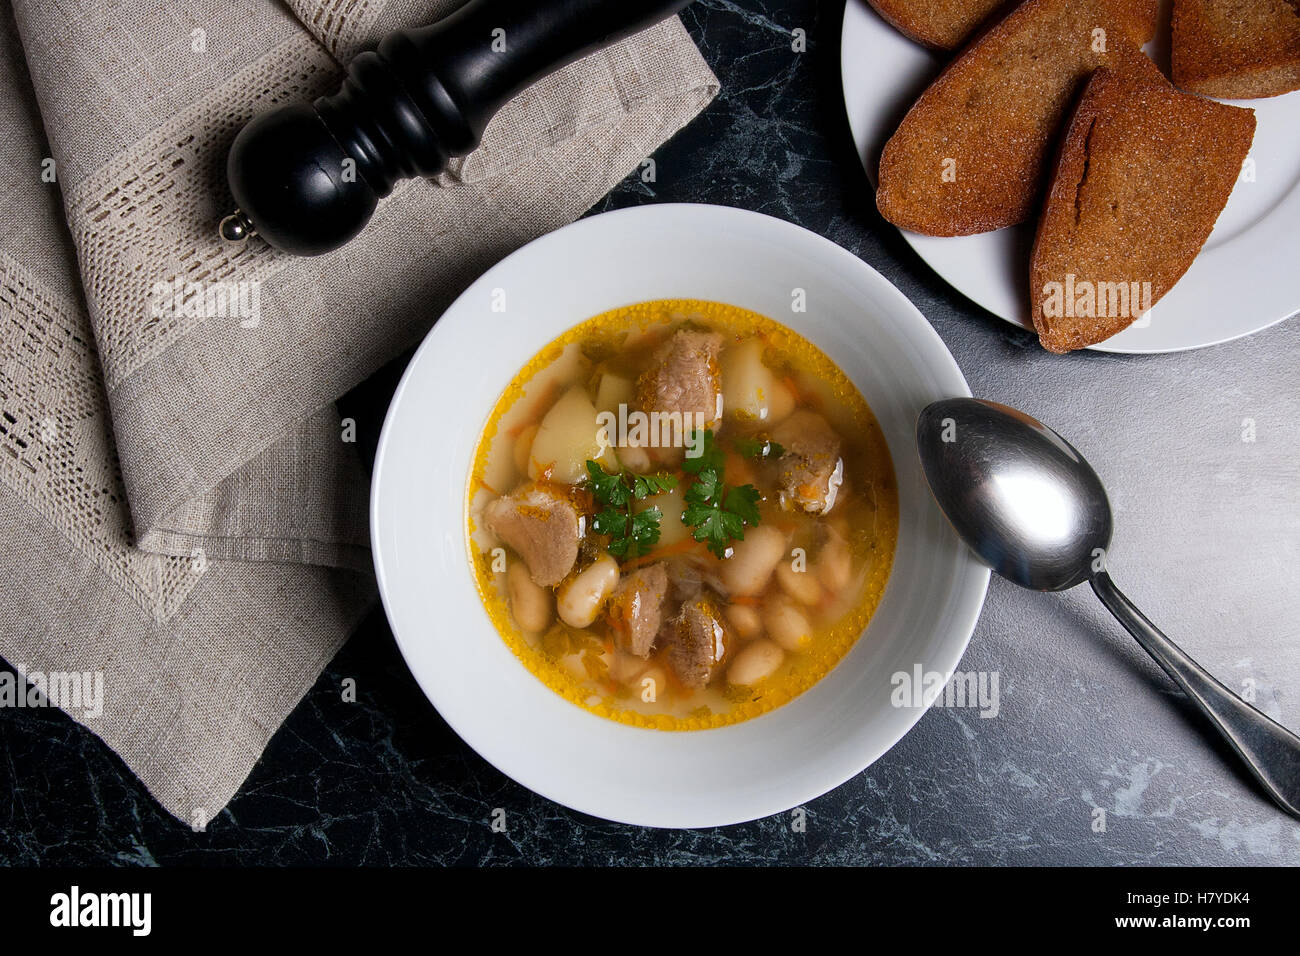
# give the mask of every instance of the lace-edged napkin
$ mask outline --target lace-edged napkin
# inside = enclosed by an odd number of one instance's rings
[[[214,226],[230,204],[224,180],[225,152],[238,129],[257,112],[334,90],[346,60],[393,28],[435,20],[457,6],[455,0],[266,0],[113,3],[106,0],[15,0],[0,18],[0,67],[11,95],[0,105],[0,158],[10,210],[0,221],[0,522],[6,538],[0,562],[10,587],[0,615],[0,655],[118,752],[166,809],[189,823],[204,823],[229,802],[274,732],[365,612],[372,595],[366,525],[367,481],[333,401],[420,338],[456,293],[503,254],[579,216],[716,95],[718,84],[677,19],[669,20],[548,77],[497,114],[480,149],[436,180],[408,182],[385,201],[362,237],[324,258],[294,259],[255,241],[236,248],[218,240]]]

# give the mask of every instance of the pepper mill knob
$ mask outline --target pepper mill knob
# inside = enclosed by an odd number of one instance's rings
[[[231,242],[240,242],[252,235],[256,234],[249,219],[240,209],[236,210],[222,219],[219,224],[219,232],[222,238]]]
[[[300,256],[325,253],[346,243],[361,231],[376,207],[379,195],[351,157],[331,134],[318,110],[321,100],[315,105],[295,104],[264,113],[245,126],[232,145],[226,168],[230,187],[239,210],[222,221],[222,236],[238,241],[255,233],[277,248]],[[384,195],[391,190],[391,180],[382,185]]]
[[[402,178],[439,174],[452,157],[465,155],[477,146],[488,121],[502,105],[527,86],[593,50],[614,42],[682,10],[691,0],[471,0],[448,17],[429,26],[388,34],[374,50],[355,57],[340,91],[309,104],[287,105],[254,118],[237,135],[227,159],[227,179],[238,209],[220,222],[221,237],[237,243],[257,234],[275,247],[300,256],[330,252],[354,238],[366,225],[378,204]]]

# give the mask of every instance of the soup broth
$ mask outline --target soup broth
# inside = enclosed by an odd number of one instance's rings
[[[835,364],[804,337],[761,315],[719,303],[675,299],[645,303],[596,316],[567,331],[536,354],[496,402],[476,448],[467,495],[467,530],[477,586],[497,631],[529,670],[554,691],[597,714],[631,724],[674,731],[716,727],[753,717],[791,700],[826,674],[854,644],[879,604],[892,564],[898,528],[897,486],[885,439],[863,397]]]

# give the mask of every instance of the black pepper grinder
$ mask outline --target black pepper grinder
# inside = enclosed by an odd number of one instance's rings
[[[220,222],[220,234],[229,241],[242,241],[255,233],[280,250],[300,255],[316,255],[336,249],[356,236],[397,180],[440,173],[452,157],[462,156],[475,149],[490,118],[510,99],[537,80],[592,51],[612,43],[680,11],[692,0],[473,0],[433,25],[388,34],[374,50],[355,57],[340,91],[307,104],[285,106],[254,118],[237,135],[228,158],[226,175],[238,209]]]

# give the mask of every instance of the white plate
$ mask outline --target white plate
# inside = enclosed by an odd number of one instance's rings
[[[1263,329],[1300,311],[1300,277],[1295,274],[1300,257],[1300,91],[1280,97],[1234,102],[1255,109],[1258,126],[1249,156],[1254,164],[1254,180],[1240,179],[1199,257],[1176,285],[1140,322],[1092,348],[1102,351],[1136,353],[1170,352],[1220,343]],[[869,176],[874,184],[881,147],[948,57],[915,44],[881,19],[865,0],[847,0],[842,31],[841,54],[845,102],[852,135]],[[975,303],[1015,324],[1029,329],[1028,258],[1033,239],[1032,223],[985,234],[953,238],[931,237],[900,230],[907,241],[941,277]]]
[[[503,260],[470,287],[439,320],[408,367],[388,413],[377,453],[371,504],[372,540],[381,594],[400,649],[423,690],[452,728],[491,764],[532,790],[574,809],[616,821],[662,827],[702,827],[746,821],[798,806],[853,777],[895,744],[920,717],[923,709],[892,707],[890,676],[916,666],[948,676],[961,657],[982,606],[989,573],[957,539],[927,492],[914,448],[917,413],[930,401],[970,393],[954,360],[925,319],[888,280],[825,238],[782,221],[742,210],[704,205],[655,205],[599,214],[539,239]],[[832,357],[863,392],[881,425],[892,454],[900,491],[900,540],[887,590],[866,634],[832,672],[793,702],[757,718],[714,731],[668,732],[637,728],[598,717],[562,699],[526,670],[497,634],[476,593],[467,553],[463,508],[472,452],[491,406],[524,364],[563,330],[606,310],[646,300],[679,297],[723,301],[768,315],[802,332]],[[807,312],[791,313],[792,291],[806,290]],[[494,289],[504,294],[507,312],[493,312]]]

